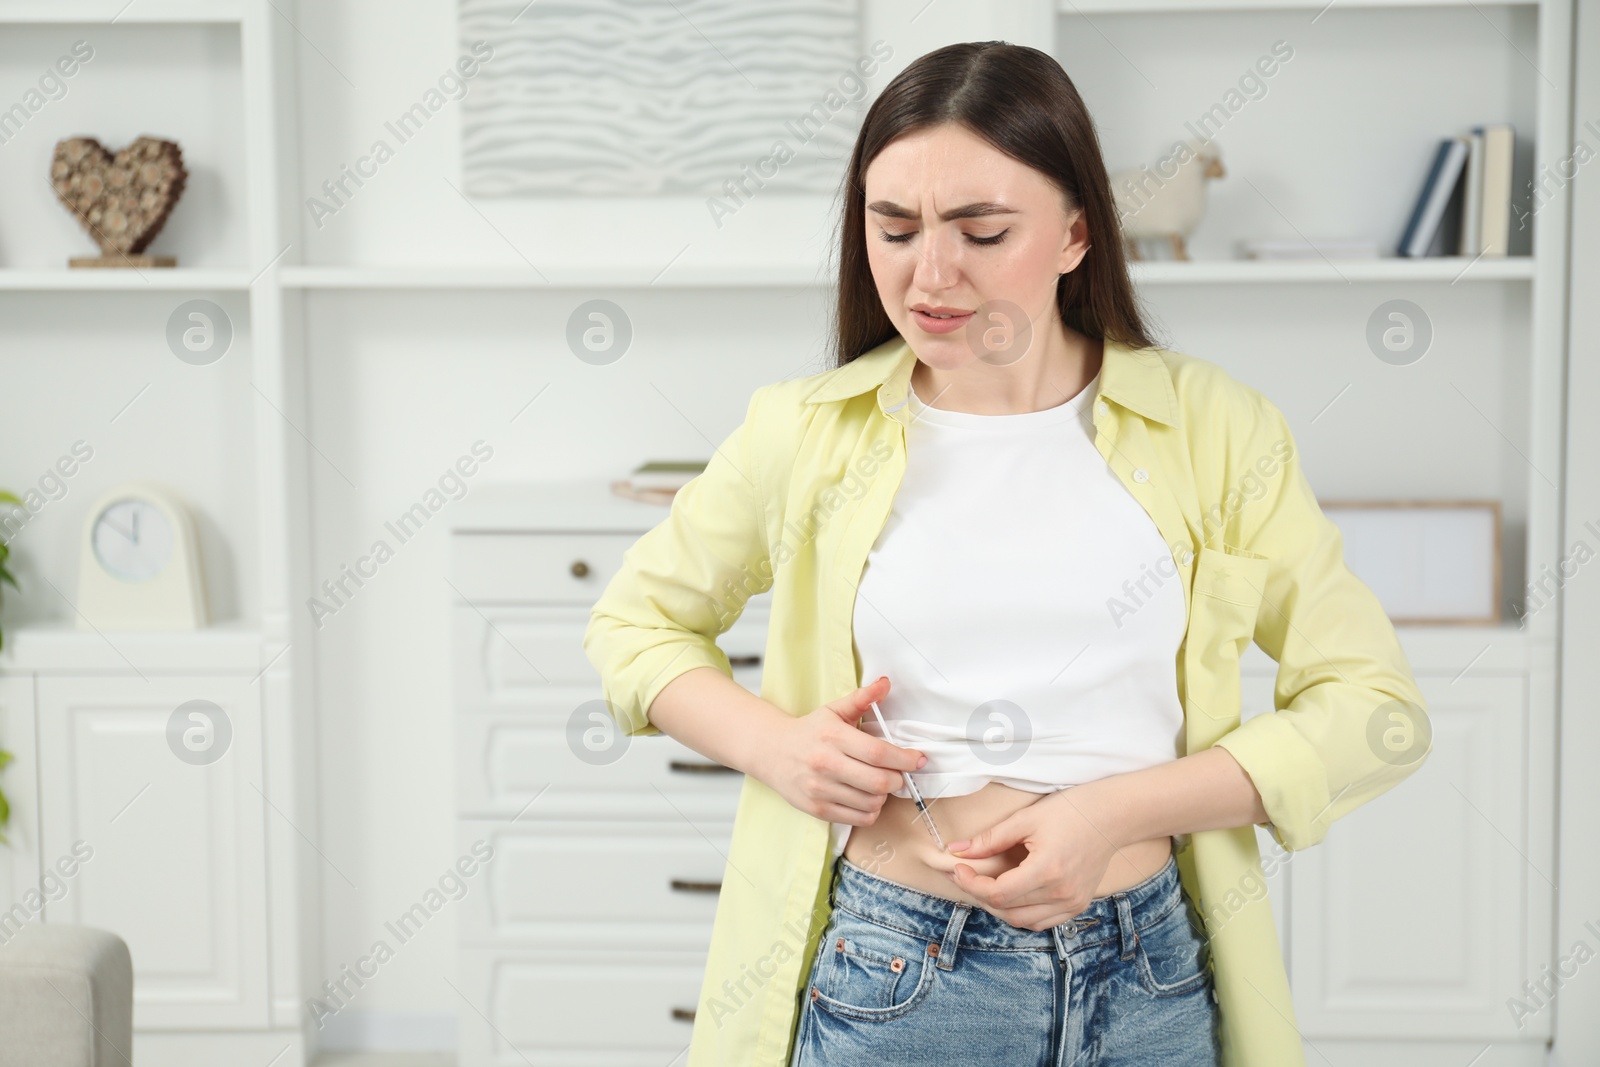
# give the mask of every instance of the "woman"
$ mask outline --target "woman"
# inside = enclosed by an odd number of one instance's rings
[[[625,734],[663,734],[746,774],[689,1051],[688,1065],[869,1063],[1304,1064],[1252,827],[1264,823],[1286,849],[1317,843],[1329,824],[1413,772],[1429,751],[1421,696],[1382,606],[1344,565],[1337,530],[1318,510],[1281,412],[1208,362],[1154,347],[1135,307],[1108,182],[1091,121],[1069,77],[1044,52],[992,41],[954,45],[923,56],[892,81],[867,112],[845,180],[834,370],[758,389],[743,423],[675,499],[670,516],[635,544],[596,605],[584,644]],[[774,592],[760,698],[737,685],[716,642],[755,593]],[[1238,653],[1252,638],[1280,662],[1276,711],[1240,723]],[[1417,740],[1399,750],[1370,740],[1399,720]]]

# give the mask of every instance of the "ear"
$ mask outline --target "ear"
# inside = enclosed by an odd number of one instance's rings
[[[1057,264],[1059,274],[1065,274],[1075,270],[1082,261],[1090,247],[1090,239],[1085,212],[1079,207],[1070,214],[1067,238],[1063,244]]]

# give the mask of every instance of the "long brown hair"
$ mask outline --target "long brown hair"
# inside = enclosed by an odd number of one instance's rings
[[[840,226],[834,360],[838,367],[893,337],[897,331],[883,307],[868,262],[864,231],[865,169],[887,145],[902,135],[947,122],[960,124],[1007,155],[1041,172],[1062,190],[1068,210],[1083,208],[1092,247],[1077,266],[1058,280],[1057,303],[1062,322],[1092,339],[1110,338],[1135,348],[1152,347],[1128,272],[1119,220],[1093,122],[1072,81],[1054,58],[1032,47],[994,41],[951,44],[921,56],[895,77],[871,105],[859,131],[842,185],[844,204]]]

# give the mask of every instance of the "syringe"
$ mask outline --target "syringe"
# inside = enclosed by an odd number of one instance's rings
[[[938,845],[940,851],[945,851],[945,845],[919,790],[909,771],[902,771],[905,781],[915,803],[930,832]],[[887,726],[876,701],[870,701],[871,707],[886,741],[890,740]]]

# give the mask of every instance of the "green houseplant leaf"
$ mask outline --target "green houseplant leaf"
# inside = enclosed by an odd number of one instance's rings
[[[9,820],[10,807],[3,791],[0,791],[0,827],[7,825]],[[13,754],[0,748],[0,769],[2,769],[14,759]],[[0,832],[0,843],[9,844],[9,840],[4,834]]]

